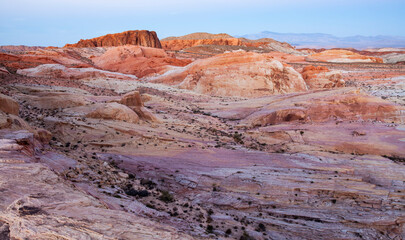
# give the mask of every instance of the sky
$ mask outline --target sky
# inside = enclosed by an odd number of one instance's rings
[[[193,0],[46,0],[0,0],[0,45],[59,46],[111,33],[116,33],[131,30],[151,30],[156,31],[160,39],[170,36],[179,36],[195,32],[226,33],[233,35],[241,35],[268,31],[284,33],[323,33],[332,34],[340,37],[358,35],[372,36],[379,35],[405,36],[405,0],[250,0],[207,0],[203,1]]]

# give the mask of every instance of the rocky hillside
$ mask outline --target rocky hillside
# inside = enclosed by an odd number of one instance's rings
[[[156,32],[152,31],[142,30],[138,30],[134,31],[127,31],[120,33],[112,34],[108,34],[103,36],[90,39],[82,40],[75,44],[66,44],[65,47],[105,47],[112,46],[133,45],[146,46],[144,47],[162,48],[161,44],[157,36]]]
[[[222,49],[222,46],[239,46],[245,50],[257,52],[275,51],[286,52],[284,53],[302,54],[293,47],[287,43],[283,43],[269,38],[256,40],[251,40],[244,38],[236,38],[224,33],[219,34],[201,33],[193,33],[184,36],[176,37],[171,37],[162,39],[162,45],[164,49],[169,50],[183,50],[189,52],[195,52],[199,50],[198,47],[203,46],[212,46],[212,49],[207,52],[218,52],[218,47]],[[223,48],[222,53],[232,49]]]
[[[162,39],[162,41],[177,40],[189,40],[208,39],[217,39],[230,38],[234,38],[234,37],[230,35],[225,33],[215,34],[208,33],[204,32],[195,32],[197,33],[192,33],[187,35],[176,37],[169,37]]]
[[[0,46],[0,52],[10,53],[15,52],[19,52],[30,51],[42,49],[45,47],[36,46],[32,46],[18,45],[6,45],[4,46]]]

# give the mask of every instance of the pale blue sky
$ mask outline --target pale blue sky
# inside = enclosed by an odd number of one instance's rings
[[[327,33],[339,36],[364,35],[390,35],[405,36],[405,0],[294,0],[208,0],[204,1],[190,0],[47,0],[0,0],[0,45],[21,45],[62,46],[66,43],[73,43],[79,40],[95,37],[106,34],[138,29],[155,30],[160,38],[182,35],[194,32],[228,33],[232,35],[240,35],[265,31],[288,33]]]

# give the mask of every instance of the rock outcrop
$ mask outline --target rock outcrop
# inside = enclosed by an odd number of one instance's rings
[[[382,59],[383,57],[384,63],[388,63],[395,64],[400,63],[404,64],[405,62],[405,53],[403,52],[399,53],[392,53],[386,54],[381,56]]]
[[[182,36],[176,37],[168,37],[161,40],[161,41],[180,40],[190,40],[209,39],[224,39],[235,38],[230,35],[225,33],[215,34],[208,33],[204,32],[195,32],[197,33],[193,33]]]
[[[345,83],[346,82],[342,79],[342,75],[340,71],[330,71],[327,67],[319,66],[314,66],[310,65],[303,68],[302,75],[308,87],[311,89],[333,88],[338,87],[344,87]]]
[[[7,75],[11,73],[6,69],[7,68],[2,67],[0,67],[0,74]]]
[[[172,40],[162,41],[162,45],[164,49],[171,50],[181,50],[183,49],[201,45],[216,45],[237,46],[244,46],[242,40],[235,38],[222,38],[218,39],[184,39],[186,40],[180,39],[176,39]]]
[[[21,69],[17,70],[17,74],[20,74],[26,76],[34,77],[57,78],[77,80],[82,79],[107,78],[110,78],[128,80],[134,80],[138,79],[135,76],[118,73],[111,72],[97,69],[93,68],[69,68],[59,64],[43,64],[33,68]]]
[[[183,68],[175,69],[155,78],[150,81],[173,85],[177,84],[180,88],[192,90],[199,93],[212,95],[223,96],[258,97],[267,95],[303,91],[307,90],[306,84],[299,73],[289,66],[285,65],[269,56],[260,54],[241,52],[235,52],[215,56],[210,58],[198,60]]]
[[[96,118],[110,120],[115,120],[124,121],[132,123],[138,123],[139,119],[138,115],[132,110],[128,107],[124,105],[116,103],[98,103],[100,104],[89,105],[91,106],[81,107],[82,108],[86,108],[85,112],[89,112],[84,116],[91,118]],[[80,111],[77,107],[77,111],[80,112]]]
[[[0,94],[0,110],[6,113],[12,114],[18,116],[19,112],[19,105],[15,100],[10,97],[3,94]]]
[[[175,228],[162,224],[155,223],[145,218],[112,207],[100,200],[93,197],[58,174],[76,167],[76,161],[54,152],[44,152],[40,150],[43,146],[37,143],[29,132],[8,130],[0,132],[0,186],[2,190],[2,196],[0,200],[0,239],[106,239],[112,239],[116,238],[125,239],[193,239],[189,235],[178,233]]]
[[[70,88],[59,88],[55,87],[51,88],[42,86],[28,86],[18,85],[14,87],[16,87],[22,94],[15,96],[18,100],[29,102],[32,107],[43,109],[55,109],[71,107],[87,105],[92,102],[87,98],[89,95],[89,93],[85,91],[70,91]]]
[[[144,77],[144,76],[163,72],[167,70],[168,66],[185,66],[192,61],[188,59],[178,59],[169,55],[162,49],[129,45],[114,47],[80,48],[69,48],[43,49],[19,55],[12,54],[0,53],[0,64],[15,72],[21,69],[32,68],[38,68],[20,72],[19,73],[29,76],[33,76],[56,77],[78,79],[79,78],[103,76],[121,78],[127,78],[128,76],[103,72],[92,68],[98,68],[103,70],[112,71]],[[44,64],[52,64],[54,65],[39,66]],[[58,66],[54,64],[64,65],[63,66]],[[68,69],[61,69],[64,67]]]
[[[69,51],[65,51],[60,49],[41,49],[41,50],[29,52],[24,54],[18,54],[20,55],[12,54],[0,53],[0,63],[6,67],[10,70],[15,72],[17,69],[33,68],[43,64],[60,64],[68,67],[83,68],[92,67],[91,61],[87,60],[81,56],[78,52]]]
[[[161,44],[157,36],[156,32],[152,31],[142,30],[138,30],[134,31],[127,31],[120,33],[113,34],[109,34],[102,36],[90,39],[82,40],[75,44],[66,44],[65,47],[77,47],[81,48],[86,47],[105,47],[129,45],[137,45],[147,47],[162,48]]]
[[[162,49],[125,45],[127,46],[122,46],[108,49],[105,53],[100,56],[92,58],[92,60],[97,67],[107,70],[112,71],[135,75],[140,78],[149,75],[159,73],[166,71],[169,65],[178,66],[184,66],[190,63],[192,61],[178,59],[171,57]]]
[[[240,125],[251,127],[272,125],[290,122],[306,122],[315,123],[331,121],[357,121],[372,120],[376,121],[405,123],[405,119],[401,112],[404,111],[404,107],[392,103],[377,97],[370,96],[355,89],[351,88],[343,88],[333,90],[291,94],[287,95],[272,96],[260,99],[259,104],[263,107],[259,107],[250,100],[232,110],[225,111],[225,115],[220,111],[214,111],[219,117],[241,120]],[[231,112],[232,114],[226,113]]]
[[[255,51],[277,51],[292,54],[302,55],[302,53],[296,50],[290,44],[286,43],[279,42],[273,39],[267,38],[260,39],[256,40],[251,40],[244,38],[236,38],[231,36],[227,34],[220,34],[198,33],[191,34],[179,37],[171,37],[163,39],[161,42],[164,49],[177,51],[179,50],[183,50],[188,52],[194,49],[187,49],[192,48],[198,46],[235,46],[248,47]],[[215,48],[211,51],[215,53]]]
[[[319,61],[323,62],[344,63],[383,63],[383,60],[380,58],[362,55],[351,51],[345,50],[326,50],[319,53],[316,53],[311,55],[306,58],[307,61]]]
[[[0,46],[0,52],[10,53],[17,52],[24,52],[38,50],[43,49],[46,47],[34,46],[16,45],[3,45],[5,46]]]
[[[149,110],[144,107],[144,104],[141,96],[139,92],[138,91],[134,91],[126,94],[120,99],[119,103],[120,103],[127,106],[137,113],[138,116],[143,120],[149,121],[152,122],[161,122],[157,117],[152,114]]]

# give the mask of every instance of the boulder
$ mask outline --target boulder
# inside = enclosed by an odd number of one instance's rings
[[[149,121],[152,122],[162,122],[157,117],[146,108],[145,109],[144,104],[142,98],[142,97],[138,91],[134,91],[128,93],[123,96],[119,102],[120,103],[127,106],[137,113],[138,116],[143,120]]]
[[[88,112],[85,117],[96,118],[111,120],[115,120],[124,121],[132,123],[138,123],[139,121],[139,116],[132,110],[128,107],[124,105],[117,103],[100,103],[98,104],[90,105],[89,109],[88,107]]]
[[[15,115],[8,114],[8,115],[1,111],[0,112],[0,129],[22,130],[26,130],[34,134],[36,132],[34,128],[29,125],[29,124],[19,117]]]
[[[49,143],[49,141],[50,141],[52,137],[52,133],[47,130],[43,129],[37,129],[35,135],[36,139],[37,139],[43,143]]]
[[[144,105],[140,94],[138,91],[133,91],[124,95],[119,102],[120,103],[127,106],[134,106],[141,107]]]
[[[3,94],[0,94],[0,110],[6,113],[17,115],[19,114],[19,105],[15,100],[10,97]]]

